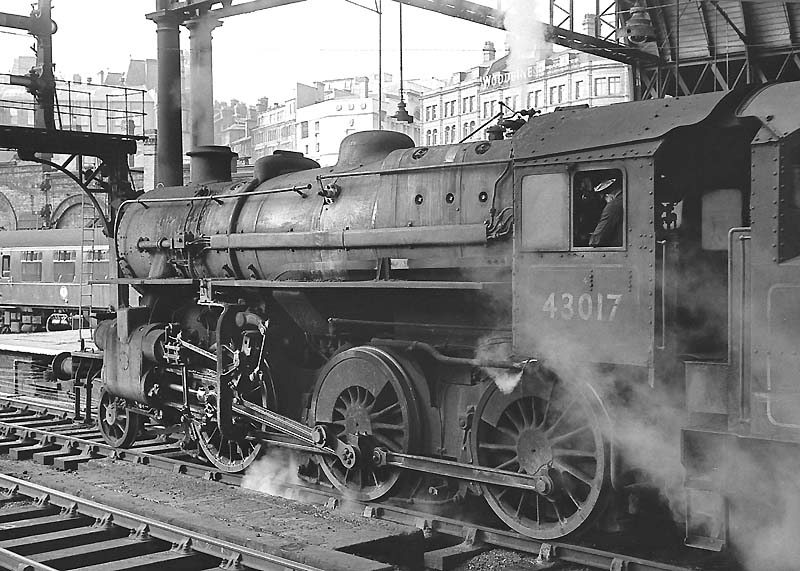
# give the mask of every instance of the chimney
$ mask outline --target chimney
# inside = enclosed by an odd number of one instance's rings
[[[492,41],[486,41],[483,48],[483,62],[488,63],[492,61],[496,58],[496,52],[494,44]]]
[[[99,81],[100,85],[104,85],[105,77],[105,72],[101,70],[99,73],[100,80]]]
[[[357,95],[362,98],[366,98],[369,97],[369,77],[364,76],[357,78]]]
[[[584,33],[589,36],[596,37],[596,32],[595,28],[597,17],[595,14],[587,13],[584,18],[583,24],[584,28]]]
[[[213,182],[230,182],[233,166],[238,155],[231,151],[230,147],[226,146],[210,145],[200,146],[187,154],[191,159],[191,178],[193,183],[198,184],[203,184]]]

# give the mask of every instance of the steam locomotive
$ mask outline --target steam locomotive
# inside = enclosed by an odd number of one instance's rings
[[[153,190],[121,205],[114,237],[122,285],[134,285],[142,294],[142,307],[124,307],[97,328],[96,343],[103,351],[98,421],[108,443],[123,447],[133,444],[145,420],[184,432],[184,443],[222,471],[241,472],[267,449],[283,447],[308,455],[303,475],[321,477],[358,500],[404,499],[445,503],[482,495],[494,513],[514,530],[538,539],[557,539],[635,512],[643,489],[659,489],[666,477],[650,473],[665,461],[678,474],[689,545],[721,550],[746,506],[726,470],[738,453],[797,458],[800,439],[800,356],[800,83],[784,83],[746,90],[561,111],[504,122],[506,138],[420,148],[403,134],[387,131],[354,133],[343,140],[337,165],[325,169],[299,153],[281,152],[258,159],[251,182],[231,182],[229,149],[207,146],[192,153],[192,184]],[[601,210],[594,189],[611,183],[622,187],[622,240],[591,247],[588,241]],[[635,437],[663,420],[664,435],[637,446]],[[676,455],[641,459],[667,446]]]

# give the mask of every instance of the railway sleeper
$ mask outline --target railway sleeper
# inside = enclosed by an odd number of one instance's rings
[[[60,448],[47,451],[41,451],[34,454],[32,458],[35,462],[45,465],[53,465],[56,458],[67,457],[73,457],[79,455],[80,452],[73,443],[66,442]]]
[[[17,447],[10,450],[10,455],[12,459],[19,460],[28,460],[33,458],[34,454],[41,452],[50,452],[60,448],[59,444],[49,443],[45,437],[41,442],[28,446]]]
[[[79,465],[101,457],[95,446],[86,446],[80,454],[69,456],[60,456],[53,459],[53,464],[55,468],[65,470],[77,470]]]

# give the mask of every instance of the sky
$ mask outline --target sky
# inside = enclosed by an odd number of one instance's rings
[[[228,18],[214,32],[214,97],[218,100],[238,99],[253,104],[263,95],[274,101],[289,98],[296,82],[311,83],[315,81],[378,73],[378,18],[375,13],[344,0],[307,0],[299,3]],[[155,0],[53,0],[53,18],[60,28],[54,36],[54,58],[57,74],[69,79],[74,74],[97,77],[100,70],[126,72],[129,59],[156,58],[156,26],[144,16],[155,9]],[[406,79],[438,77],[447,78],[454,72],[467,69],[481,62],[484,43],[489,40],[494,42],[499,55],[505,52],[506,32],[406,6],[403,10],[404,74]],[[390,0],[383,0],[383,70],[399,79],[399,4]],[[33,38],[22,31],[0,28],[0,72],[10,72],[15,55],[32,55]],[[30,13],[31,0],[2,0],[2,11],[21,15]],[[188,31],[181,29],[182,46],[188,49]],[[374,0],[353,0],[374,8]],[[478,0],[485,5],[495,5],[494,0]]]

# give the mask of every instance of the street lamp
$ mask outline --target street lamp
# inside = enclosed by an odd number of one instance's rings
[[[382,83],[383,79],[382,68],[382,0],[373,0],[375,7],[373,8],[364,5],[354,0],[345,0],[346,2],[373,12],[378,15],[378,129],[382,130]]]

